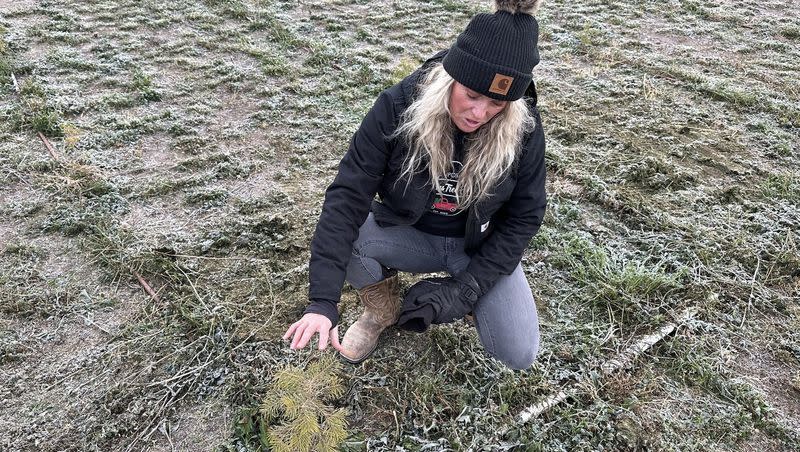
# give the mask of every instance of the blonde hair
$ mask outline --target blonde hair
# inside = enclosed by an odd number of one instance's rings
[[[420,87],[421,91],[416,100],[406,109],[401,118],[400,125],[392,136],[404,138],[410,150],[403,163],[399,180],[406,177],[406,189],[413,175],[423,171],[427,159],[429,177],[436,191],[441,191],[440,179],[452,170],[455,126],[450,117],[449,106],[450,94],[455,81],[444,69],[439,63],[431,69]],[[535,121],[523,99],[507,103],[505,108],[490,121],[465,138],[463,164],[456,188],[456,197],[459,205],[464,208],[492,195],[491,189],[506,176],[508,170],[514,165],[524,133],[535,128]]]

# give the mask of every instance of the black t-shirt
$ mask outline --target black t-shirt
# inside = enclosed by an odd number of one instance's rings
[[[456,194],[456,188],[459,176],[462,168],[465,134],[458,130],[454,137],[454,151],[451,171],[439,180],[442,190],[435,193],[434,200],[431,206],[413,226],[421,231],[438,236],[457,237],[464,237],[467,217],[466,211],[459,206]]]

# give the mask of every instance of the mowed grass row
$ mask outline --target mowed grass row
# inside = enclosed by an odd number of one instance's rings
[[[308,245],[327,186],[352,134],[377,94],[451,42],[473,14],[487,8],[480,2],[242,1],[209,0],[201,2],[22,2],[4,11],[0,23],[0,168],[0,365],[2,369],[0,430],[4,448],[46,450],[183,449],[266,450],[264,435],[292,417],[263,414],[294,374],[321,359],[318,352],[291,353],[279,337],[299,315],[306,302]],[[528,371],[512,372],[483,355],[475,330],[463,323],[440,327],[421,337],[389,330],[374,358],[357,367],[332,367],[343,389],[312,395],[327,419],[340,407],[348,411],[344,450],[796,450],[800,441],[800,256],[797,246],[800,223],[800,99],[797,90],[800,25],[790,2],[708,2],[680,0],[657,5],[639,2],[546,2],[540,14],[542,63],[534,71],[547,135],[550,203],[545,224],[522,260],[540,309],[543,342],[539,362]],[[697,316],[623,372],[598,379],[600,366],[640,335],[651,332],[686,308],[697,309]],[[578,395],[526,425],[516,425],[516,413],[580,380]],[[345,326],[361,312],[352,290],[346,288],[342,303]],[[134,274],[142,276],[158,293],[155,300],[142,291]],[[332,378],[311,366],[305,375],[310,382]],[[55,144],[52,157],[37,134]]]

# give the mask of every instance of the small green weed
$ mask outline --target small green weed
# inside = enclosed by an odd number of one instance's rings
[[[11,83],[10,78],[14,70],[14,66],[10,56],[0,53],[0,76],[2,79],[0,82],[4,85]]]
[[[419,65],[419,63],[413,59],[406,57],[402,57],[399,62],[392,70],[391,74],[389,78],[389,82],[393,85],[399,82],[407,76],[411,74]]]
[[[582,47],[580,48],[584,52],[589,52],[592,48],[606,44],[608,39],[601,29],[598,28],[591,23],[586,22],[582,30],[577,35]]]
[[[311,54],[306,61],[309,66],[321,69],[330,65],[338,56],[338,52],[332,46],[321,43],[314,47]]]
[[[173,177],[157,178],[151,181],[144,187],[139,187],[139,190],[133,196],[139,199],[144,199],[159,196],[163,196],[182,189],[201,185],[211,179],[210,174],[199,174],[182,177]]]
[[[34,77],[30,77],[23,82],[20,88],[20,107],[15,113],[15,121],[17,128],[24,129],[32,129],[49,137],[60,137],[63,133],[61,128],[61,124],[63,120],[63,115],[59,107],[48,94],[42,82]]]
[[[288,73],[290,69],[290,66],[287,60],[279,54],[267,52],[259,52],[255,55],[260,62],[263,72],[267,75],[273,76],[284,75]]]
[[[789,39],[800,40],[800,26],[786,26],[780,29],[780,34]]]
[[[14,67],[11,53],[4,37],[5,30],[1,25],[0,28],[0,84],[9,84],[11,75],[13,73]]]
[[[693,183],[695,179],[693,175],[680,171],[673,165],[663,160],[650,156],[632,164],[621,167],[622,178],[627,181],[639,183],[648,188],[656,189],[669,188],[675,190],[682,189]]]
[[[586,289],[588,298],[608,306],[615,312],[641,313],[648,312],[647,316],[653,315],[661,304],[660,295],[679,287],[683,276],[682,272],[668,273],[662,264],[623,259],[604,248],[596,245],[586,238],[578,235],[566,233],[559,251],[551,256],[550,260],[556,267],[568,270],[573,279]]]
[[[142,99],[149,101],[157,101],[161,100],[162,95],[155,87],[151,76],[138,69],[133,74],[132,88],[138,92]]]
[[[217,148],[216,144],[208,137],[190,134],[180,136],[172,142],[172,148],[177,151],[183,152],[190,155],[200,155],[215,151]]]
[[[770,174],[763,183],[761,189],[763,195],[768,198],[773,198],[784,199],[796,203],[800,203],[800,175],[796,174]]]
[[[688,0],[682,0],[681,2],[687,11],[694,14],[702,19],[710,19],[710,12],[703,6],[699,2]]]
[[[208,208],[223,205],[229,196],[228,191],[220,189],[215,189],[201,188],[186,195],[185,200],[186,205],[199,206],[204,208]]]
[[[14,331],[8,331],[4,329],[0,329],[0,364],[5,364],[22,360],[26,354],[30,350],[24,346],[24,343]]]

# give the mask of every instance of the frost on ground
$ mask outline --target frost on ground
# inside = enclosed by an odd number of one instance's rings
[[[279,337],[305,306],[308,246],[326,188],[353,132],[376,95],[434,53],[448,46],[472,15],[488,6],[472,1],[207,0],[199,2],[78,1],[0,2],[0,338],[0,448],[11,450],[261,450],[259,404],[269,395],[278,369],[302,368],[318,359],[318,352],[291,353]],[[800,103],[800,21],[792,1],[551,2],[540,13],[542,63],[534,70],[547,137],[550,203],[545,226],[531,244],[523,263],[538,302],[543,340],[540,358],[529,371],[513,372],[484,356],[472,327],[457,323],[417,336],[389,330],[372,360],[340,370],[347,391],[333,405],[349,409],[346,450],[796,450],[800,447]],[[690,306],[698,313],[629,368],[601,378],[601,364]],[[579,381],[578,394],[521,427],[515,424],[516,413]],[[346,287],[342,303],[345,326],[360,313],[353,291]],[[135,273],[152,285],[157,300],[143,292]],[[52,156],[38,134],[53,142]]]

